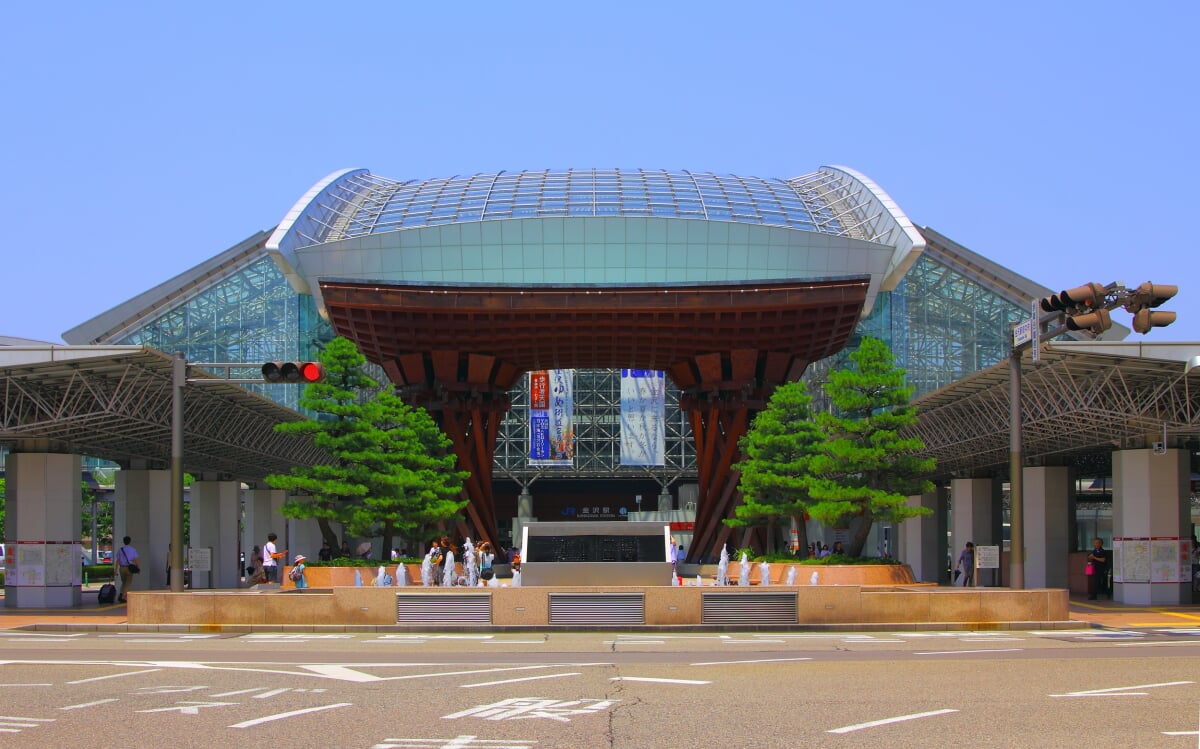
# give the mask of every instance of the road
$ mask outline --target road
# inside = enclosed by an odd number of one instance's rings
[[[223,746],[503,749],[559,747],[889,747],[1197,747],[1200,741],[1200,628],[1114,631],[1092,630],[979,632],[656,634],[641,633],[355,634],[189,634],[0,632],[0,746],[218,747]]]

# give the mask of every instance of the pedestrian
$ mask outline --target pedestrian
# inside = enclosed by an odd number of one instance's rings
[[[974,573],[975,565],[974,546],[973,542],[968,541],[960,554],[956,568],[956,573],[961,573],[961,586],[966,587],[974,586]],[[960,584],[958,574],[956,574],[955,580],[955,584]]]
[[[333,557],[333,551],[328,541],[324,541],[321,548],[318,553],[318,557],[320,561],[331,561]]]
[[[118,563],[120,586],[118,602],[123,603],[127,602],[126,594],[131,586],[133,575],[140,572],[138,551],[131,544],[131,536],[124,536],[123,545],[118,553]]]
[[[339,557],[346,558],[350,557],[350,549],[347,541],[343,539],[340,549]]]
[[[267,583],[279,583],[278,568],[278,560],[286,557],[286,550],[282,551],[278,551],[275,543],[277,536],[274,532],[270,532],[267,537],[267,541],[262,550],[262,569],[264,578]]]
[[[306,557],[302,554],[297,554],[293,562],[293,568],[289,574],[289,579],[293,581],[297,589],[307,588],[307,583],[305,575],[306,565]]]
[[[1093,547],[1087,557],[1087,565],[1085,570],[1088,580],[1088,600],[1097,600],[1098,595],[1102,593],[1111,600],[1111,594],[1107,587],[1107,577],[1109,562],[1108,550],[1104,549],[1102,539],[1098,537],[1093,539]]]

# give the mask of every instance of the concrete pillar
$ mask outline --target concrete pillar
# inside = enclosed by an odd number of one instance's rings
[[[1071,544],[1069,518],[1073,504],[1074,487],[1071,472],[1067,467],[1026,467],[1023,472],[1024,534],[1026,547],[1025,570],[1026,588],[1067,588],[1069,573],[1067,565]]]
[[[512,546],[520,549],[522,542],[522,529],[526,523],[534,522],[538,519],[533,515],[533,498],[527,487],[523,487],[517,499],[517,517],[513,518],[512,524],[513,536]]]
[[[138,551],[140,572],[132,578],[131,591],[167,588],[166,569],[170,539],[170,471],[132,469],[116,471],[115,476],[113,549],[114,564],[124,536],[130,536],[132,546]]]
[[[964,478],[951,480],[951,529],[952,536],[951,567],[956,566],[958,557],[969,540],[976,545],[1001,545],[1002,535],[1001,513],[1002,507],[1000,482],[992,478]],[[997,570],[983,570],[976,584],[993,584],[1000,577]]]
[[[658,496],[658,512],[669,512],[673,511],[673,498],[669,490],[664,488]]]
[[[909,519],[900,524],[897,542],[896,558],[910,566],[917,581],[925,582],[948,583],[949,579],[946,572],[948,555],[947,542],[947,504],[948,492],[946,487],[937,487],[933,492],[908,497],[907,505],[911,507],[925,507],[932,510],[933,514]]]
[[[5,579],[5,608],[71,607],[81,605],[81,459],[79,455],[47,453],[12,453],[6,459],[6,508],[5,541],[9,558]]]
[[[1191,586],[1187,581],[1191,562],[1185,562],[1184,549],[1190,552],[1189,452],[1182,449],[1167,449],[1158,453],[1149,449],[1117,451],[1113,453],[1113,546],[1112,550],[1114,597],[1118,602],[1140,605],[1175,605],[1191,601]]]
[[[253,560],[251,554],[254,546],[261,546],[266,543],[267,533],[274,531],[281,539],[277,545],[281,549],[286,548],[284,528],[285,519],[277,513],[276,507],[281,505],[286,496],[283,490],[257,489],[247,489],[242,494],[242,527],[241,550],[246,556],[245,565],[258,567],[260,560]]]
[[[219,481],[206,480],[194,482],[190,488],[190,549],[212,548],[212,568],[207,587],[216,588],[237,588],[240,584],[240,576],[238,550],[238,528],[240,520],[240,483],[233,481]],[[205,573],[192,570],[193,588],[205,588]]]

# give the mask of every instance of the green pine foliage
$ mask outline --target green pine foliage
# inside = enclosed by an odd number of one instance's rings
[[[771,396],[765,409],[757,414],[750,429],[739,444],[745,458],[735,466],[740,475],[739,486],[744,502],[735,509],[735,517],[724,522],[732,528],[767,523],[769,544],[774,544],[773,526],[777,519],[786,517],[797,518],[800,549],[807,549],[807,535],[804,523],[804,515],[811,500],[808,491],[811,471],[809,465],[825,442],[824,435],[813,420],[811,412],[811,397],[804,382],[791,382],[778,387]]]
[[[807,509],[812,517],[827,525],[851,530],[845,554],[859,557],[874,521],[896,522],[931,512],[927,508],[908,507],[907,497],[934,489],[927,477],[934,470],[935,461],[917,456],[925,447],[919,438],[902,436],[903,431],[917,423],[916,409],[910,405],[913,388],[905,386],[905,371],[895,367],[893,355],[883,341],[865,336],[858,350],[850,355],[853,367],[831,373],[825,387],[836,413],[820,413],[815,417],[827,440],[821,452],[809,462],[811,475],[806,487],[813,501]]]
[[[336,548],[336,539],[328,530],[330,521],[344,523],[354,535],[384,535],[384,559],[389,554],[395,532],[408,533],[421,526],[455,518],[468,503],[459,497],[467,473],[455,470],[455,460],[450,441],[424,409],[407,406],[390,387],[383,389],[362,370],[365,359],[350,340],[339,337],[330,342],[319,357],[326,374],[322,381],[306,385],[300,405],[318,415],[315,419],[276,424],[279,433],[311,437],[315,445],[335,458],[331,463],[296,467],[291,473],[267,476],[267,483],[278,489],[307,494],[309,499],[286,502],[281,510],[286,517],[318,519],[324,536]]]

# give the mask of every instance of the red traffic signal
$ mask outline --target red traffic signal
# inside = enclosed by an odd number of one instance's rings
[[[1103,303],[1106,293],[1105,287],[1097,283],[1091,283],[1082,286],[1064,290],[1059,293],[1041,299],[1040,304],[1043,311],[1048,312],[1064,311],[1081,307],[1090,308],[1097,308]]]
[[[319,362],[303,361],[290,361],[286,362],[267,362],[262,365],[261,370],[263,378],[266,382],[293,383],[313,383],[321,381],[324,377],[324,371],[322,366]]]

